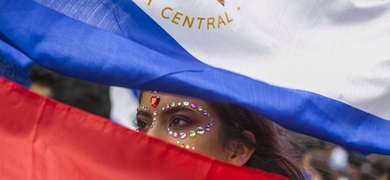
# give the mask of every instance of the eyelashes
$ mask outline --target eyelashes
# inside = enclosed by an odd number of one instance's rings
[[[171,119],[171,121],[169,125],[170,128],[179,127],[185,127],[189,125],[190,125],[191,121],[187,118],[183,116],[177,115],[175,117],[174,115]]]
[[[134,123],[133,121],[133,126],[135,127],[137,131],[142,131],[146,132],[150,127],[150,125],[146,122],[148,121],[137,119],[136,119]]]
[[[167,124],[168,125],[163,127],[167,127],[175,129],[178,129],[187,127],[191,125],[193,121],[186,117],[181,115],[175,115],[171,117]],[[146,131],[150,129],[151,125],[148,120],[146,120],[140,117],[136,117],[138,118],[133,121],[133,125],[136,129],[137,130],[146,132]],[[165,123],[165,121],[161,120],[157,120],[157,124],[161,123]]]

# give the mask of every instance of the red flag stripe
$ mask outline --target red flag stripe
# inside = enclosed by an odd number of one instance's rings
[[[273,174],[244,167],[237,167],[194,153],[140,133],[135,132],[115,124],[105,119],[37,95],[22,87],[0,77],[0,118],[0,156],[1,160],[0,167],[0,178],[5,179],[21,180],[32,179],[54,179],[58,180],[65,179],[155,179],[275,179],[281,180],[286,178]]]

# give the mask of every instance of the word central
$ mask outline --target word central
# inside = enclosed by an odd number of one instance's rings
[[[212,29],[218,29],[222,27],[223,26],[225,26],[233,21],[233,19],[229,18],[228,14],[225,12],[224,14],[216,16],[217,17],[195,17],[186,15],[178,11],[174,11],[173,8],[169,7],[165,7],[161,12],[161,17],[168,20],[177,25],[181,25],[184,27],[190,28],[205,29],[209,30]]]

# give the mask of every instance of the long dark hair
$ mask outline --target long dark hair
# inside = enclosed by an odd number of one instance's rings
[[[284,143],[288,141],[283,141],[281,136],[278,132],[278,126],[272,122],[253,112],[239,105],[231,104],[211,103],[213,108],[218,114],[221,119],[222,129],[225,138],[223,142],[226,148],[230,140],[236,140],[243,143],[248,147],[254,149],[254,152],[248,161],[245,165],[246,166],[285,176],[291,179],[296,180],[304,179],[300,169],[294,160],[289,158],[289,153],[285,152],[290,148],[283,148]],[[254,134],[256,141],[255,143],[242,132],[247,130]]]

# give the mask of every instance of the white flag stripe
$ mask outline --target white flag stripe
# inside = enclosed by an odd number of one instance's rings
[[[226,1],[225,7],[216,1],[183,1],[179,3],[173,0],[168,0],[163,2],[153,1],[148,5],[145,1],[134,1],[146,12],[192,55],[198,59],[208,64],[238,73],[278,86],[314,92],[330,98],[335,99],[390,121],[390,49],[390,8],[389,1],[353,1],[349,0],[329,1],[313,1],[309,0],[289,1],[258,1],[254,0],[240,1]],[[191,21],[193,26],[188,26]]]

